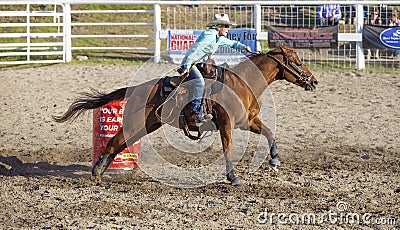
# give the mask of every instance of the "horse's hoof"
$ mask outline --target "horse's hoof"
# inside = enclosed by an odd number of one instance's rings
[[[280,171],[279,170],[279,166],[273,165],[271,165],[271,168],[276,172]]]
[[[94,177],[92,174],[91,179],[96,182],[96,185],[99,185],[101,182],[101,177],[97,175],[95,176]]]
[[[272,169],[276,172],[279,170],[280,162],[279,160],[275,159],[271,159],[269,162],[270,165]]]
[[[232,186],[236,186],[240,185],[240,179],[236,178],[235,179],[230,182],[230,183]]]

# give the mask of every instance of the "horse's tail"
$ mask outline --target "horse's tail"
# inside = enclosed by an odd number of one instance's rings
[[[81,114],[88,110],[94,109],[102,106],[112,101],[119,100],[125,98],[128,87],[124,87],[126,88],[121,88],[112,92],[107,94],[105,93],[101,93],[95,90],[92,90],[92,93],[82,93],[82,97],[75,100],[64,114],[60,116],[51,116],[57,122],[63,122],[67,121],[71,119],[74,120]]]

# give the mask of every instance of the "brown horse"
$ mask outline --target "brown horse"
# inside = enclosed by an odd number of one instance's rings
[[[237,128],[250,131],[254,133],[261,134],[267,138],[271,158],[269,162],[273,169],[277,170],[280,164],[274,135],[270,129],[263,124],[259,117],[261,98],[262,94],[270,84],[276,80],[285,80],[308,90],[316,89],[317,80],[306,66],[300,60],[294,49],[283,45],[265,54],[254,54],[247,60],[225,71],[225,78],[222,90],[215,94],[211,95],[211,104],[215,113],[214,120],[215,127],[219,130],[226,162],[226,176],[232,185],[239,184],[239,179],[235,176],[232,162],[233,156],[232,142],[233,130]],[[86,94],[84,98],[77,99],[62,116],[53,117],[56,122],[63,122],[76,117],[84,111],[97,108],[115,100],[127,99],[123,121],[123,127],[108,143],[106,148],[102,153],[99,159],[92,169],[92,175],[98,181],[116,155],[132,143],[161,127],[166,122],[161,119],[163,111],[159,109],[166,106],[166,98],[160,95],[163,79],[158,79],[138,85],[119,89],[107,94],[96,93]],[[195,126],[194,117],[190,114],[188,104],[181,109],[179,107],[176,111],[183,111],[187,119],[187,126],[190,131],[198,131],[199,128]],[[172,121],[167,123],[179,127],[178,123]],[[172,105],[170,110],[175,110]],[[179,117],[180,112],[176,113]]]

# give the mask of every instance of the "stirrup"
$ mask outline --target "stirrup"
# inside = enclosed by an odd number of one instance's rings
[[[208,114],[204,115],[202,118],[198,119],[200,118],[196,118],[195,123],[196,127],[199,127],[208,122],[212,120],[213,118],[212,114]]]
[[[204,122],[196,119],[195,126],[197,127],[201,127],[204,123]]]
[[[207,121],[211,121],[213,119],[213,115],[211,114],[207,114],[203,116],[203,119]]]

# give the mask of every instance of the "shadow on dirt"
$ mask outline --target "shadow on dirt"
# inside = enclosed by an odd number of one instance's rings
[[[9,176],[23,176],[27,177],[44,176],[62,176],[72,178],[78,178],[83,176],[83,174],[88,174],[85,172],[90,172],[91,168],[87,166],[76,164],[67,165],[63,166],[64,165],[51,164],[47,162],[28,163],[24,163],[19,159],[15,156],[11,156],[5,157],[0,156],[0,175]]]

